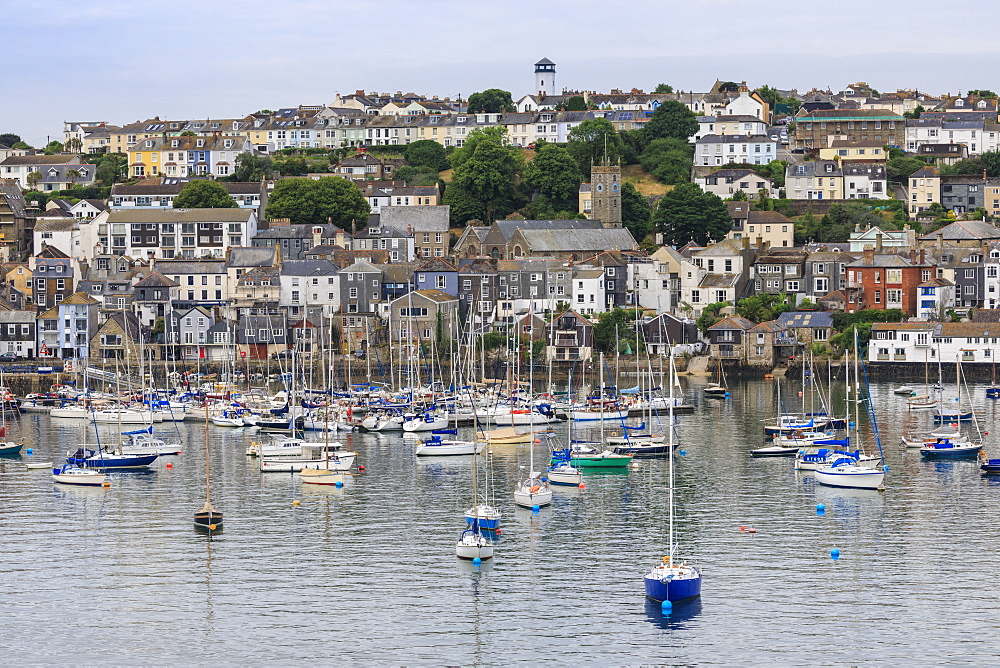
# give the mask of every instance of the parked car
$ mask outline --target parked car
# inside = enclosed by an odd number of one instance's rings
[[[275,360],[282,359],[291,359],[294,352],[291,348],[287,350],[280,351],[278,352],[272,353],[271,358]]]
[[[0,362],[11,362],[23,360],[22,356],[14,352],[5,352],[0,354]]]

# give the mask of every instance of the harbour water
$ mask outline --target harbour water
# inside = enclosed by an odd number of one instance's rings
[[[626,474],[585,476],[586,489],[556,489],[554,504],[537,513],[512,507],[511,492],[528,467],[527,446],[494,446],[493,482],[505,516],[496,558],[478,568],[453,557],[464,509],[470,506],[470,458],[414,458],[412,441],[393,435],[340,434],[367,470],[340,489],[307,487],[290,474],[261,474],[243,451],[254,435],[210,426],[214,503],[225,515],[225,532],[211,539],[192,530],[191,517],[204,500],[203,426],[187,422],[178,426],[186,448],[180,456],[160,458],[150,474],[114,474],[110,490],[54,486],[47,471],[26,471],[20,458],[0,460],[0,521],[3,526],[0,653],[4,663],[169,664],[201,662],[432,665],[721,663],[734,664],[979,663],[995,661],[996,602],[1000,593],[1000,479],[980,476],[975,462],[926,462],[897,446],[902,428],[928,418],[909,415],[889,384],[873,387],[890,472],[884,492],[838,490],[816,486],[809,474],[796,474],[789,459],[751,460],[748,451],[761,445],[761,427],[775,412],[773,380],[734,383],[728,400],[704,399],[699,380],[684,380],[686,395],[697,410],[677,417],[685,455],[676,457],[678,535],[682,554],[704,570],[702,600],[676,606],[668,618],[643,598],[642,574],[664,554],[666,539],[666,461],[644,461]],[[20,417],[21,431],[34,453],[24,460],[57,461],[94,427],[30,414]],[[975,404],[990,431],[1000,410],[974,385]],[[783,386],[787,409],[797,409],[799,384],[789,379]],[[1000,456],[1000,443],[990,434],[987,449]],[[175,426],[163,423],[157,430],[170,437]]]

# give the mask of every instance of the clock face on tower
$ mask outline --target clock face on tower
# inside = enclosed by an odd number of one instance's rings
[[[619,188],[619,184],[617,183],[613,183],[611,186],[612,193],[613,192],[617,192]]]
[[[598,183],[596,188],[598,192],[602,192],[604,188],[603,184],[599,183]]]

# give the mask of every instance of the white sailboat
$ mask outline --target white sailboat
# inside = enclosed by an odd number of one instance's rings
[[[533,466],[535,445],[533,424],[531,429],[532,437],[529,447],[529,471],[528,476],[513,493],[515,505],[533,509],[552,504],[552,491],[547,478],[542,478],[540,473],[535,471]],[[529,365],[529,393],[533,391],[533,378],[534,360],[532,359]],[[529,305],[529,322],[533,316],[532,311]]]

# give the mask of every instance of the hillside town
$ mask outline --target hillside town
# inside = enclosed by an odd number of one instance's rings
[[[545,357],[565,364],[642,345],[650,355],[708,353],[710,359],[769,369],[810,354],[837,354],[858,332],[873,364],[928,363],[940,359],[993,364],[1000,328],[1000,114],[997,95],[985,90],[937,94],[908,90],[880,93],[861,81],[835,90],[783,90],[718,80],[704,92],[673,90],[671,86],[602,92],[556,88],[556,63],[544,58],[533,65],[534,85],[518,97],[492,88],[467,98],[356,91],[320,104],[259,111],[234,118],[67,121],[47,147],[29,147],[12,130],[0,138],[0,361],[204,360],[265,359],[296,349],[307,353],[332,347],[357,357],[381,345],[411,346],[497,333],[544,341]],[[594,332],[611,318],[621,326],[612,338]]]

